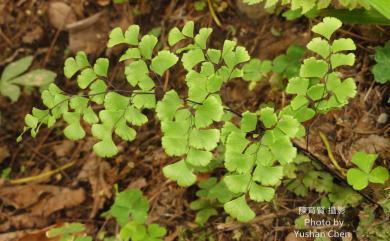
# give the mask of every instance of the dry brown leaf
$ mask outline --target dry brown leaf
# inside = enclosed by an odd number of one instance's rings
[[[23,36],[22,40],[24,43],[31,44],[40,40],[41,39],[42,39],[44,32],[44,30],[38,25],[39,26],[35,26],[35,28],[28,32]]]
[[[83,189],[79,189],[73,190],[69,188],[50,185],[46,185],[28,184],[29,185],[5,187],[0,188],[0,198],[3,202],[3,204],[12,206],[17,209],[26,209],[26,213],[19,214],[14,216],[6,217],[6,222],[3,222],[0,226],[0,232],[4,232],[12,228],[16,229],[35,228],[41,228],[47,226],[49,220],[46,218],[57,211],[68,208],[78,206],[85,201],[85,193]]]
[[[70,140],[64,140],[60,142],[62,143],[56,144],[58,145],[53,146],[53,149],[57,157],[63,157],[70,153],[70,151],[74,148],[75,144],[75,142]]]
[[[47,228],[43,229],[45,230],[25,230],[12,232],[1,234],[0,235],[0,241],[57,241],[60,239],[58,238],[47,238],[45,232],[49,229]]]
[[[109,20],[108,16],[104,10],[92,16],[74,23],[67,25],[67,29],[69,30],[69,47],[72,52],[75,53],[79,51],[84,51],[88,54],[93,54],[98,56],[105,50],[108,34],[110,28],[108,24]]]
[[[259,19],[269,15],[265,9],[264,7],[265,3],[260,3],[252,5],[249,5],[242,0],[236,0],[236,5],[239,10],[250,18],[253,19]]]
[[[17,230],[33,228],[40,228],[44,227],[48,225],[48,220],[44,218],[38,216],[34,216],[30,214],[26,213],[27,214],[22,214],[9,217],[6,221],[5,223],[0,224],[0,232],[4,232],[11,229],[12,228]]]
[[[297,237],[297,235],[293,232],[290,233],[286,236],[285,241],[303,241],[307,240],[305,238]]]
[[[10,156],[10,154],[9,150],[7,146],[0,146],[0,163],[6,158]]]
[[[71,7],[65,3],[61,2],[57,1],[59,2],[52,2],[49,4],[49,8],[48,13],[50,23],[56,28],[61,30],[65,30],[66,25],[70,24],[77,21],[76,16],[73,11]]]
[[[111,190],[111,185],[106,182],[106,176],[111,168],[110,164],[102,159],[93,154],[91,154],[84,165],[77,178],[78,181],[86,181],[86,180],[90,183],[92,190],[92,195],[94,199],[91,212],[90,217],[91,218],[95,217],[98,211],[103,208],[104,204],[107,199],[111,198],[112,195]]]
[[[144,188],[147,184],[146,179],[142,177],[139,178],[132,182],[128,185],[127,189],[132,188],[140,189]]]
[[[60,237],[49,238],[47,237],[45,232],[41,231],[40,232],[34,233],[30,233],[25,235],[17,241],[59,241],[60,239]]]
[[[52,193],[52,195],[41,200],[38,204],[34,205],[31,209],[31,214],[44,217],[48,217],[50,215],[55,212],[63,209],[77,206],[84,202],[85,198],[85,191],[81,188],[74,190],[67,188],[58,188],[57,192]]]
[[[97,3],[101,6],[105,6],[109,5],[111,1],[109,0],[97,0]]]
[[[27,208],[38,202],[41,195],[48,192],[52,192],[52,186],[42,185],[22,185],[20,186],[12,186],[4,187],[0,188],[0,198],[6,205],[10,205],[17,209]]]
[[[351,160],[353,154],[358,151],[364,151],[368,153],[376,153],[380,154],[383,158],[385,158],[389,157],[390,151],[390,140],[387,138],[377,135],[373,134],[366,137],[361,138],[355,141],[349,149],[350,150],[348,154],[349,160]]]

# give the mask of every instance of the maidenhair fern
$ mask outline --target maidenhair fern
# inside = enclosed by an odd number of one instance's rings
[[[286,5],[290,6],[291,10],[295,11],[296,10],[300,10],[303,15],[311,10],[318,10],[328,8],[332,1],[330,0],[244,0],[245,3],[251,5],[263,2],[265,3],[265,8],[274,8],[277,4]],[[362,6],[368,9],[370,5],[364,0],[339,0],[338,3],[342,6],[352,9]]]
[[[108,241],[162,241],[166,233],[166,229],[155,223],[151,224],[146,224],[148,216],[149,206],[148,200],[143,195],[141,191],[137,189],[129,189],[122,192],[118,193],[110,210],[103,215],[107,218],[114,218],[117,224],[120,228],[116,236],[108,237],[104,237],[106,232],[99,233],[99,240]],[[78,223],[66,223],[61,226],[53,228],[46,232],[46,236],[49,238],[56,238],[56,240],[65,241],[93,241],[92,237],[86,235],[85,225]]]
[[[226,106],[220,92],[226,83],[236,78],[248,77],[248,72],[254,76],[254,66],[260,65],[252,61],[246,49],[233,41],[225,40],[222,49],[209,48],[209,39],[212,32],[212,28],[202,28],[196,33],[193,21],[186,23],[182,29],[175,27],[168,34],[169,48],[158,51],[156,47],[159,39],[152,35],[140,36],[140,28],[136,25],[132,25],[124,32],[119,28],[112,30],[109,37],[108,48],[121,44],[127,47],[119,60],[125,62],[125,75],[129,85],[129,90],[118,90],[108,85],[107,79],[111,79],[108,59],[100,58],[92,65],[83,52],[78,53],[75,58],[68,58],[65,63],[64,72],[66,77],[75,79],[81,91],[81,94],[71,95],[61,90],[54,84],[42,93],[42,100],[47,109],[43,110],[35,108],[25,119],[26,126],[23,133],[29,131],[34,137],[43,124],[51,127],[62,117],[67,124],[64,130],[65,136],[73,140],[83,139],[86,134],[85,127],[90,124],[92,135],[98,140],[93,148],[98,155],[104,157],[112,157],[118,153],[117,140],[131,141],[135,139],[137,127],[149,122],[144,109],[154,109],[161,124],[162,137],[161,144],[167,155],[174,157],[175,162],[164,167],[163,172],[166,177],[177,182],[181,186],[190,186],[197,181],[197,173],[209,171],[218,166],[225,170],[224,175],[205,187],[207,191],[199,193],[202,203],[192,204],[193,209],[204,210],[198,219],[200,224],[215,212],[215,206],[223,206],[226,212],[240,221],[248,221],[255,217],[255,212],[247,205],[249,200],[260,202],[272,200],[285,175],[287,166],[296,160],[297,150],[292,143],[291,139],[305,136],[305,129],[302,123],[311,119],[318,113],[326,113],[332,109],[344,106],[356,93],[356,85],[352,78],[343,79],[341,74],[337,71],[340,66],[353,66],[355,59],[354,53],[345,53],[356,49],[355,44],[351,39],[334,39],[334,32],[342,26],[338,19],[328,17],[312,28],[313,32],[319,35],[306,46],[317,56],[305,59],[299,70],[299,76],[290,78],[285,91],[293,97],[289,105],[279,111],[269,107],[264,107],[254,112],[237,113]],[[185,70],[186,95],[180,94],[174,89],[161,93],[161,78],[168,69],[181,67]],[[233,115],[241,119],[238,124]],[[312,173],[311,178],[316,178],[317,173]],[[138,229],[137,225],[128,229]],[[209,203],[213,199],[218,202]]]

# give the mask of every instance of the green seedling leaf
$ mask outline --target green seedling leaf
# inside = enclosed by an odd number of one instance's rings
[[[77,78],[77,80],[78,86],[82,89],[86,89],[95,79],[96,81],[97,76],[93,70],[94,69],[88,68],[86,69],[84,69]]]
[[[348,184],[352,185],[355,190],[361,190],[368,186],[368,178],[366,173],[358,169],[354,168],[348,170],[347,175]]]
[[[318,60],[312,57],[313,58],[305,59],[303,64],[301,67],[300,72],[300,76],[306,78],[315,77],[322,78],[327,73],[328,69],[328,64],[323,60]]]
[[[131,220],[137,224],[143,224],[146,222],[148,214],[149,206],[147,199],[143,196],[141,190],[131,188],[119,193],[118,193],[114,201],[114,203],[111,207],[109,212],[116,220],[119,225],[123,227]]]
[[[272,63],[269,61],[263,61],[263,62],[258,59],[253,59],[246,63],[243,67],[243,79],[249,81],[259,81],[272,70]]]
[[[270,186],[274,186],[280,183],[281,178],[282,180],[283,174],[283,167],[281,166],[276,166],[272,167],[262,166],[258,165],[255,170],[253,174],[253,178],[254,180],[259,182],[263,185]]]
[[[138,40],[140,29],[141,28],[137,25],[131,25],[126,31],[124,37],[124,42],[131,45],[137,46],[138,44]]]
[[[233,217],[237,219],[238,221],[243,222],[247,222],[251,220],[255,217],[255,214],[248,205],[245,199],[245,195],[243,195],[235,199],[224,204],[224,210]]]
[[[210,126],[213,122],[214,121],[220,121],[222,117],[223,113],[223,107],[220,100],[214,96],[209,96],[203,103],[202,105],[198,105],[196,106],[195,119],[195,126],[198,128],[202,128]]]
[[[74,112],[65,112],[63,115],[64,120],[69,124],[64,130],[64,134],[68,139],[73,140],[79,140],[85,137],[85,132],[80,123],[80,113]]]
[[[250,188],[249,191],[249,195],[252,200],[259,202],[264,202],[264,201],[268,202],[272,200],[275,194],[275,190],[273,188],[269,187],[261,186],[255,183],[252,183]]]
[[[383,84],[390,82],[390,68],[388,67],[390,64],[390,41],[388,41],[385,45],[384,47],[377,47],[376,50],[375,55],[375,59],[376,63],[372,69],[372,73],[374,74],[374,78],[376,82]]]
[[[388,180],[389,176],[388,170],[385,168],[380,166],[375,168],[372,170],[374,163],[378,156],[379,155],[373,154],[368,154],[364,152],[356,152],[352,158],[352,162],[359,168],[352,168],[348,170],[347,174],[347,178],[348,184],[352,185],[355,190],[361,190],[368,186],[369,181],[370,182],[384,184]]]
[[[342,26],[342,22],[336,18],[332,17],[325,17],[322,22],[317,24],[318,25],[313,26],[312,31],[316,33],[321,35],[329,40],[331,40],[330,39],[334,32]]]
[[[333,41],[332,48],[332,52],[335,53],[343,51],[349,51],[356,50],[356,46],[352,39],[348,38],[341,38]]]
[[[189,152],[188,152],[186,161],[190,164],[194,166],[207,166],[210,162],[212,158],[212,153],[208,151],[199,150],[194,148],[190,148]]]
[[[213,30],[210,28],[202,28],[198,31],[200,32],[194,37],[195,44],[198,46],[202,49],[206,49],[206,45],[209,37]]]
[[[272,71],[282,75],[282,77],[287,78],[291,78],[296,76],[299,74],[300,62],[303,57],[306,49],[301,46],[297,45],[291,45],[287,50],[286,54],[283,54],[278,56],[273,60],[272,65]]]
[[[318,37],[313,39],[307,44],[307,48],[315,53],[316,53],[322,57],[322,58],[326,59],[329,55],[331,51],[331,46],[327,43],[329,42],[321,38]]]
[[[242,118],[240,122],[240,126],[242,131],[246,132],[250,132],[255,130],[256,128],[258,118],[256,113],[252,113],[252,112],[247,111],[242,114]]]
[[[131,59],[137,59],[141,58],[141,54],[138,48],[130,48],[128,49],[127,49],[125,53],[120,57],[119,61],[123,61]]]
[[[111,157],[115,156],[118,152],[118,149],[114,142],[110,139],[106,138],[108,139],[102,139],[104,140],[97,142],[99,143],[94,144],[93,149],[96,154],[101,157]]]
[[[144,36],[143,36],[139,44],[139,48],[142,56],[147,59],[151,59],[154,47],[155,47],[158,41],[158,40],[155,36],[151,35],[146,35]]]
[[[109,64],[109,60],[106,58],[98,58],[96,61],[94,66],[93,69],[96,75],[100,76],[107,77],[107,75]]]
[[[368,174],[371,170],[373,166],[376,159],[377,159],[378,155],[374,154],[368,154],[364,152],[357,152],[353,155],[352,160],[352,162],[356,165],[363,171]]]
[[[201,62],[205,61],[205,58],[202,50],[200,49],[192,49],[194,50],[190,50],[184,54],[183,53],[182,61],[184,68],[188,71]]]
[[[161,76],[163,75],[165,71],[177,63],[178,59],[178,57],[174,54],[166,50],[162,50],[164,51],[160,51],[156,57],[154,57],[151,63],[151,70]]]
[[[369,181],[373,183],[377,183],[384,184],[389,178],[389,173],[387,169],[384,167],[381,166],[374,168],[371,172],[368,178]]]
[[[338,54],[332,54],[331,59],[331,64],[333,69],[337,68],[337,67],[345,65],[349,66],[353,66],[355,62],[355,55],[352,53],[346,54],[348,55],[344,54],[336,53]]]
[[[109,40],[107,44],[107,47],[110,48],[114,47],[116,45],[120,44],[125,43],[125,39],[121,28],[119,27],[117,27],[112,30],[109,35]]]
[[[236,175],[229,175],[225,176],[223,180],[230,191],[237,194],[241,193],[245,193],[247,190],[248,189],[251,178],[250,174],[240,174]]]
[[[185,37],[193,38],[194,26],[194,22],[192,21],[188,21],[184,26],[182,30],[183,35],[187,36]]]
[[[190,186],[195,183],[196,179],[196,177],[187,165],[184,160],[181,160],[181,161],[168,165],[163,168],[163,172],[166,177],[177,182],[179,186]]]
[[[212,63],[217,64],[220,62],[221,55],[221,51],[217,49],[208,48],[207,51],[207,55]]]
[[[276,124],[277,122],[277,117],[275,113],[274,114],[274,109],[269,107],[265,107],[260,110],[260,119],[263,123],[266,128],[270,128]]]
[[[46,232],[47,237],[50,238],[72,234],[75,234],[83,232],[85,229],[84,225],[80,223],[65,223],[62,227],[54,228],[53,228]]]
[[[171,29],[168,35],[168,44],[171,46],[175,45],[177,43],[182,40],[186,38],[182,32],[176,27],[172,28],[174,29]]]
[[[172,120],[177,110],[182,104],[182,102],[176,91],[172,90],[170,90],[165,94],[163,99],[157,103],[156,111],[157,113],[158,118],[163,121],[166,120]]]
[[[304,78],[295,77],[290,79],[286,88],[286,92],[290,94],[305,95],[309,86],[309,79],[305,78]]]
[[[218,129],[206,129],[208,130],[193,129],[191,133],[189,139],[189,145],[195,148],[202,149],[209,151],[215,149],[219,141],[220,135],[220,133]]]

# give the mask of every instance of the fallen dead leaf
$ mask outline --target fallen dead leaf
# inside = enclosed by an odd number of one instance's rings
[[[38,216],[47,217],[53,213],[60,210],[76,206],[84,202],[85,198],[85,191],[81,188],[74,190],[67,188],[58,188],[52,195],[41,200],[38,204],[34,205],[31,209],[31,213]]]
[[[247,16],[252,19],[260,19],[264,17],[269,15],[265,9],[264,7],[265,3],[261,3],[250,5],[249,5],[242,0],[236,0],[236,5],[239,10]]]
[[[94,154],[91,154],[84,165],[79,174],[76,181],[86,181],[86,180],[90,183],[92,190],[92,196],[94,200],[93,202],[92,209],[90,214],[90,218],[95,217],[97,213],[104,205],[106,200],[112,197],[111,189],[111,185],[106,182],[106,176],[111,168],[110,164],[102,159],[98,157]]]
[[[359,139],[355,141],[349,149],[348,158],[350,161],[351,159],[353,154],[358,151],[364,151],[368,153],[376,153],[380,154],[383,158],[389,157],[390,153],[390,143],[389,139],[378,135],[373,134],[366,137],[364,137]]]
[[[108,24],[109,22],[108,14],[104,10],[87,18],[71,24],[67,25],[67,29],[69,30],[69,47],[72,52],[75,53],[79,51],[84,51],[88,54],[93,54],[99,56],[105,49],[108,36],[108,33],[110,29]]]
[[[128,185],[127,189],[132,188],[140,189],[144,188],[147,184],[146,179],[142,177],[139,178],[132,182]]]
[[[9,150],[7,146],[0,146],[0,163],[8,157],[10,156],[10,154]]]
[[[97,3],[101,6],[106,6],[110,4],[111,0],[97,0]]]
[[[44,233],[43,230],[37,230],[39,231],[33,230],[21,230],[23,231],[18,231],[1,234],[0,235],[0,241],[56,241],[60,240],[56,238],[57,239],[52,238],[50,239],[46,237],[45,232]],[[42,236],[42,231],[43,233],[43,235]]]
[[[56,144],[58,145],[53,146],[53,149],[57,157],[63,157],[70,153],[70,151],[74,148],[75,144],[75,142],[70,140],[64,140],[60,142],[62,143]]]
[[[76,22],[77,20],[76,16],[73,11],[71,7],[65,3],[57,1],[58,2],[52,2],[49,4],[49,8],[48,13],[50,23],[56,28],[61,30],[65,30],[66,29],[66,25]]]
[[[44,32],[44,30],[38,25],[32,30],[28,32],[23,36],[22,40],[24,43],[31,44],[40,40],[41,39],[42,39]]]
[[[38,216],[34,216],[30,214],[26,213],[27,214],[21,214],[9,217],[4,223],[0,224],[0,232],[4,232],[13,228],[17,230],[33,228],[40,228],[44,227],[48,225],[48,220],[44,218]]]
[[[4,187],[0,189],[0,198],[6,205],[10,205],[17,209],[27,208],[38,202],[41,195],[48,192],[51,192],[52,188],[51,186],[41,185],[24,185],[20,186],[15,186],[17,187],[12,186]]]
[[[307,240],[305,238],[297,237],[297,235],[293,232],[290,233],[286,236],[285,241],[303,241]]]
[[[12,228],[18,229],[29,228],[38,228],[47,226],[48,222],[47,217],[55,212],[60,210],[77,206],[84,202],[85,198],[85,194],[84,190],[80,188],[75,190],[69,188],[50,185],[45,185],[27,184],[29,185],[17,186],[0,187],[0,198],[3,202],[3,204],[11,206],[19,210],[23,209],[27,212],[6,218],[6,221],[0,225],[0,232],[4,232]]]

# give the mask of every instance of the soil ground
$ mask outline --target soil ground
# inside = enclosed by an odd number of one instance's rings
[[[270,203],[252,204],[259,218],[249,224],[225,223],[227,217],[224,213],[212,218],[203,228],[194,223],[195,212],[190,210],[189,203],[195,199],[196,187],[184,189],[169,181],[161,174],[162,167],[173,161],[163,151],[160,141],[161,136],[159,124],[153,119],[153,113],[148,113],[149,124],[139,129],[137,139],[133,142],[120,144],[121,150],[119,155],[110,159],[102,159],[91,153],[93,137],[77,142],[66,140],[61,132],[66,124],[60,123],[51,129],[42,129],[36,138],[26,137],[20,144],[15,141],[23,128],[25,115],[29,113],[33,106],[42,106],[38,90],[24,90],[20,99],[12,104],[6,97],[0,96],[0,171],[10,167],[9,179],[33,176],[55,169],[73,161],[72,167],[39,181],[20,185],[10,185],[6,179],[0,179],[0,240],[21,240],[25,233],[42,231],[53,225],[69,222],[81,222],[87,224],[88,232],[95,235],[104,227],[115,233],[115,225],[100,216],[112,205],[115,184],[120,191],[130,187],[141,188],[151,203],[150,220],[168,228],[167,240],[211,240],[299,240],[285,238],[294,230],[294,220],[297,216],[296,207],[308,206],[318,200],[319,195],[314,193],[307,198],[300,198],[283,189],[279,191],[276,202]],[[34,0],[3,0],[0,4],[0,71],[6,65],[19,58],[28,55],[34,55],[33,68],[46,68],[58,73],[56,83],[65,90],[75,91],[75,81],[66,80],[62,73],[63,61],[80,50],[86,51],[91,59],[101,56],[108,56],[115,64],[119,52],[104,49],[108,33],[115,26],[125,27],[134,23],[140,25],[143,33],[151,31],[158,32],[165,43],[170,27],[183,25],[186,21],[194,20],[198,26],[210,26],[214,29],[211,46],[221,47],[224,39],[234,39],[247,48],[252,56],[270,60],[284,52],[292,44],[304,45],[311,39],[310,28],[315,22],[305,19],[287,21],[277,15],[268,15],[256,20],[248,18],[231,0],[221,1],[215,6],[222,26],[216,25],[207,8],[201,11],[195,10],[193,1],[132,1],[128,4],[114,5],[108,0],[88,0],[62,1],[70,10],[73,28],[64,29],[64,6],[53,9],[52,1]],[[390,28],[345,25],[337,35],[353,38],[357,45],[357,63],[354,68],[345,69],[343,74],[354,77],[358,83],[358,96],[344,109],[332,112],[310,123],[309,148],[301,142],[296,143],[301,149],[330,166],[326,149],[318,136],[319,130],[326,134],[336,157],[343,167],[349,167],[352,153],[357,150],[376,151],[380,156],[380,164],[390,167],[389,122],[381,123],[377,119],[390,111],[387,101],[390,96],[389,86],[377,85],[370,72],[375,46],[382,45],[389,39]],[[228,85],[224,98],[228,106],[237,111],[256,110],[261,104],[273,102],[279,109],[289,100],[281,91],[265,80],[257,85],[254,90],[248,92],[248,82],[234,81]],[[170,73],[169,86],[183,89],[184,72],[176,71]],[[110,66],[116,75],[109,81],[118,88],[123,84],[123,65]],[[375,186],[365,193],[375,200]],[[350,222],[358,219],[358,213],[353,213]],[[31,241],[33,236],[27,236]]]

